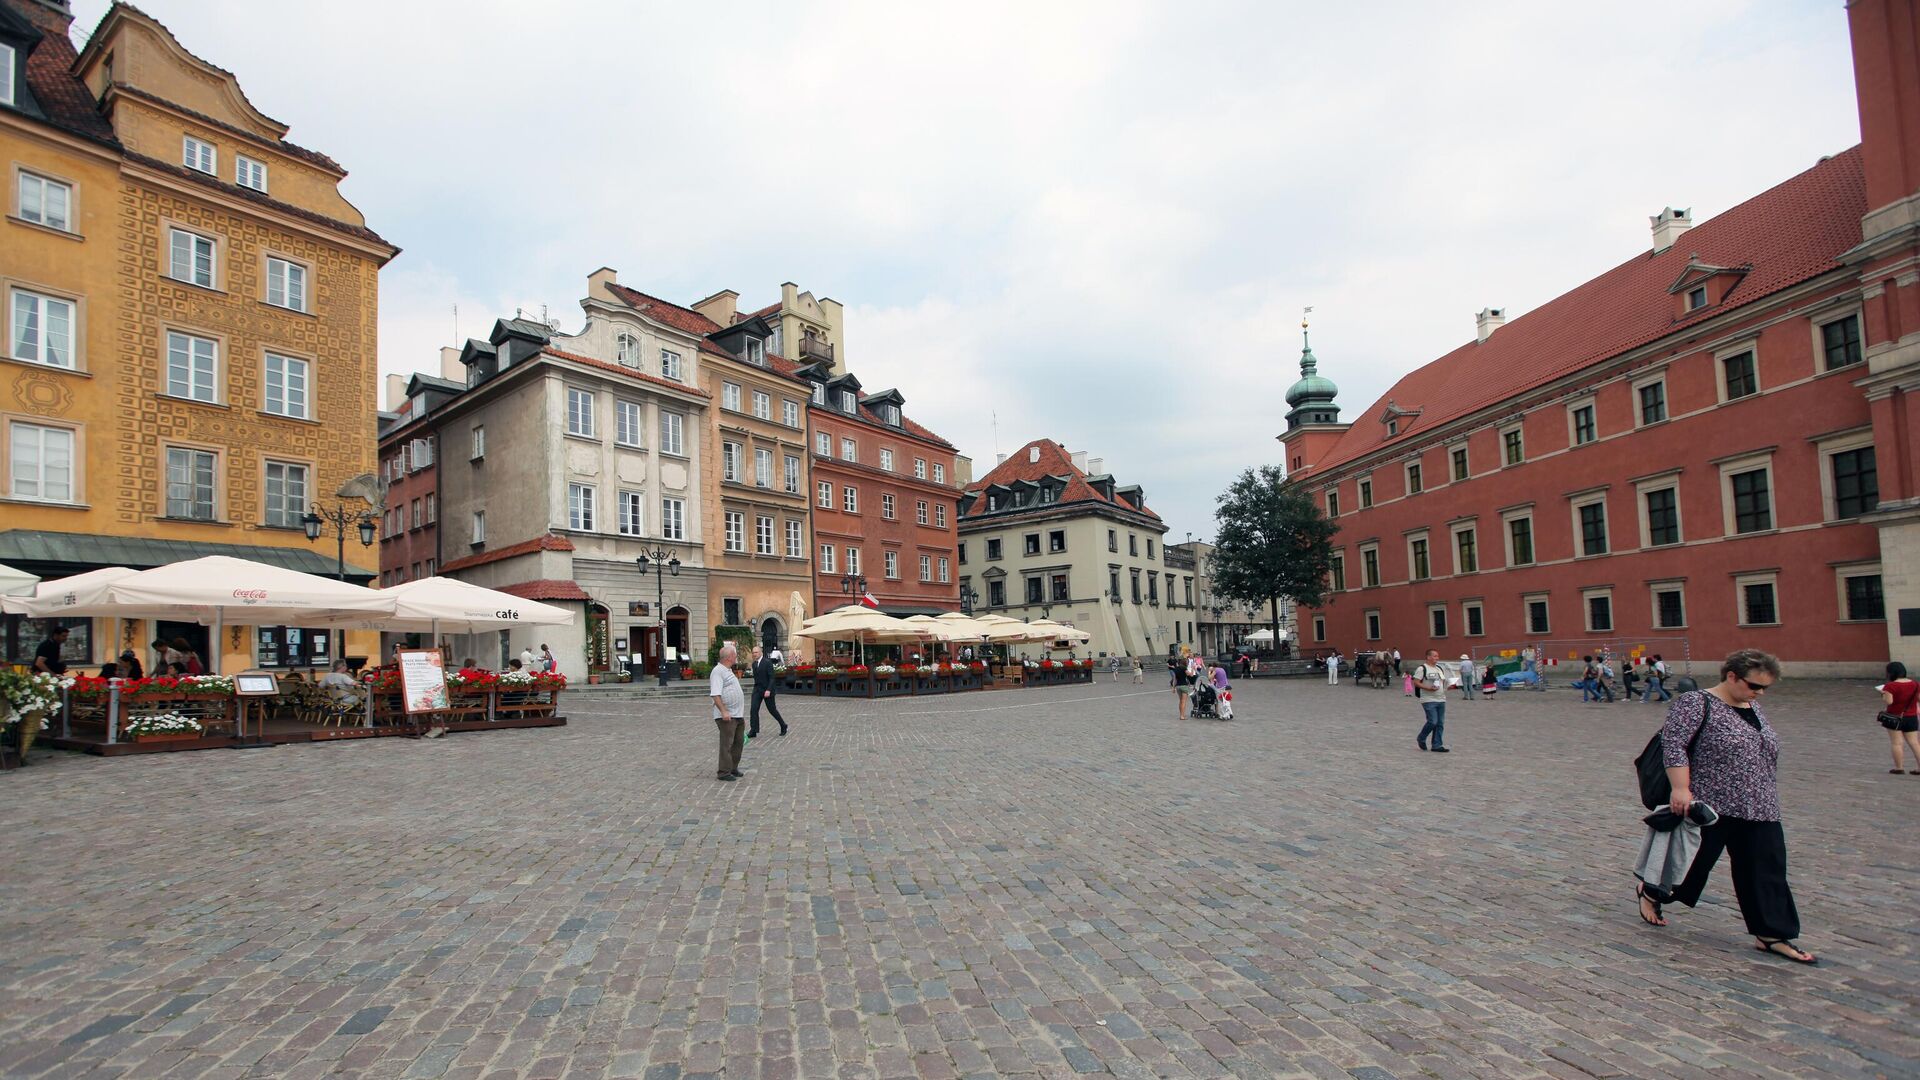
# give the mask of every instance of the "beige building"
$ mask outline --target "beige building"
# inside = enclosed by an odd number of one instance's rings
[[[1082,654],[1157,657],[1195,640],[1197,591],[1193,575],[1168,568],[1162,551],[1165,523],[1146,506],[1141,487],[1118,484],[1098,460],[1042,438],[1026,445],[967,488],[961,500],[959,559],[963,599],[972,599],[972,612],[1001,614],[1020,619],[1049,618],[1088,632],[1093,638]]]
[[[1195,578],[1197,638],[1199,648],[1207,655],[1230,653],[1253,633],[1271,628],[1270,610],[1265,605],[1251,606],[1217,594],[1213,587],[1211,569],[1214,546],[1203,541],[1188,541],[1168,546],[1166,559],[1170,562],[1188,560]],[[1292,601],[1283,598],[1280,603],[1281,638],[1297,649],[1299,645]],[[1271,647],[1279,649],[1276,641]]]

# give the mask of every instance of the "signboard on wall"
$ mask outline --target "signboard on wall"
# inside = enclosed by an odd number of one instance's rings
[[[630,617],[637,616],[644,617],[650,615],[650,604],[643,601],[629,601],[628,606],[628,613]]]
[[[397,649],[405,710],[409,714],[446,710],[449,706],[443,655],[439,650],[402,650]]]

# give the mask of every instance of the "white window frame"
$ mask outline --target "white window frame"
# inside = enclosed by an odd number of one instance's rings
[[[1504,554],[1504,566],[1510,568],[1518,566],[1528,566],[1537,565],[1539,561],[1539,539],[1534,519],[1534,507],[1530,504],[1522,507],[1506,510],[1501,513],[1501,530]],[[1511,523],[1523,519],[1529,524],[1530,558],[1525,562],[1516,564]]]
[[[263,411],[277,416],[305,420],[313,420],[312,363],[305,359],[269,351],[263,354],[262,381]],[[277,400],[274,393],[276,365],[279,369],[279,395]],[[295,390],[296,380],[298,384],[297,401]]]
[[[737,483],[741,481],[741,463],[742,445],[732,441],[723,441],[721,451],[722,481]]]
[[[946,508],[944,503],[937,503],[933,506],[935,515],[934,526],[941,529],[945,529],[947,524],[946,517]]]
[[[1610,586],[1581,589],[1581,602],[1584,628],[1588,633],[1616,633],[1618,625],[1618,613],[1614,603],[1613,590]],[[1609,625],[1605,627],[1597,627],[1593,625],[1591,602],[1593,598],[1602,598],[1606,599]]]
[[[13,46],[0,43],[0,105],[15,106],[15,84],[18,77],[18,52]]]
[[[723,512],[723,526],[724,548],[728,553],[746,553],[745,531],[745,512],[728,510]]]
[[[16,360],[61,370],[76,371],[80,369],[76,348],[80,340],[80,306],[77,299],[14,286],[10,291],[7,308],[8,327],[7,354]],[[53,305],[64,306],[64,336],[60,345],[66,362],[57,363],[47,359],[54,352],[49,333]],[[37,338],[32,347],[34,355],[27,355],[23,338],[25,329],[22,306],[24,300]]]
[[[639,338],[630,332],[623,330],[616,334],[616,364],[638,370],[642,367],[641,352],[642,346]]]
[[[1737,623],[1740,627],[1768,627],[1782,625],[1782,600],[1778,583],[1778,571],[1766,570],[1733,575]],[[1772,622],[1760,623],[1751,621],[1748,616],[1746,590],[1748,586],[1766,584],[1772,588],[1774,608],[1774,618]]]
[[[788,520],[785,524],[786,558],[804,558],[804,528],[801,522],[794,520]]]
[[[775,555],[774,517],[766,515],[756,515],[755,524],[755,554],[765,556]]]
[[[1833,371],[1864,369],[1867,340],[1861,304],[1853,304],[1820,313],[1818,317],[1810,320],[1813,351],[1813,371],[1816,376]],[[1855,318],[1860,329],[1862,360],[1858,363],[1830,369],[1827,365],[1824,337],[1825,327],[1850,317]]]
[[[1523,465],[1527,462],[1526,440],[1523,421],[1500,426],[1497,432],[1498,457],[1502,468],[1511,468]],[[1519,451],[1518,460],[1509,462],[1507,452],[1508,434],[1516,434],[1520,437],[1518,443]]]
[[[166,335],[167,353],[165,383],[167,395],[174,398],[218,404],[222,399],[221,388],[222,384],[221,343],[218,339],[178,330],[167,330]],[[183,349],[187,366],[183,393],[175,381],[173,367],[177,346]],[[200,391],[201,356],[197,344],[205,344],[211,346],[206,357],[208,382],[205,396]]]
[[[879,467],[884,471],[893,472],[893,450],[886,448],[879,449]]]
[[[756,337],[746,337],[745,342],[745,354],[747,361],[756,365],[765,366],[765,350],[763,341]]]
[[[470,529],[471,535],[471,545],[476,546],[483,545],[486,541],[486,522],[484,510],[474,510],[471,515]]]
[[[1878,470],[1877,449],[1872,427],[1867,426],[1814,439],[1819,465],[1819,477],[1822,502],[1822,520],[1826,522],[1853,521],[1857,518],[1839,518],[1837,508],[1837,494],[1835,490],[1832,458],[1838,454],[1871,447],[1876,447],[1876,471]]]
[[[220,280],[220,243],[215,237],[171,224],[168,228],[166,276],[172,280],[209,289],[218,289]],[[207,265],[205,280],[200,280],[199,261],[204,243]],[[181,265],[184,256],[185,276],[175,272]]]
[[[686,520],[686,503],[684,499],[670,496],[663,496],[661,500],[661,538],[666,540],[685,541],[687,537]]]
[[[673,456],[685,457],[684,433],[685,418],[682,414],[661,409],[659,415],[661,427],[660,453]]]
[[[266,303],[289,310],[305,313],[309,311],[308,267],[304,264],[270,254],[266,259]],[[275,299],[276,275],[278,279],[279,298]]]
[[[675,351],[662,348],[661,353],[661,373],[663,377],[675,381],[683,381],[682,374],[682,364],[680,354]]]
[[[898,551],[886,550],[883,554],[883,566],[884,578],[897,581],[899,577],[898,568]]]
[[[481,460],[485,457],[485,424],[479,424],[471,427],[470,461]]]
[[[834,486],[831,481],[821,480],[816,482],[816,502],[819,508],[831,510],[834,505]]]
[[[1429,581],[1435,579],[1430,535],[1429,531],[1423,529],[1411,533],[1405,536],[1405,552],[1407,559],[1407,581],[1412,582]],[[1425,575],[1416,575],[1414,544],[1423,544],[1425,551],[1426,571]]]
[[[1636,379],[1631,382],[1631,400],[1633,411],[1634,429],[1640,429],[1668,422],[1673,418],[1673,408],[1664,367],[1658,373]],[[1645,420],[1642,399],[1644,388],[1659,385],[1662,417],[1658,420],[1650,421]]]
[[[741,411],[741,385],[729,382],[722,382],[722,408],[731,411],[737,412]]]
[[[881,493],[881,515],[884,520],[895,520],[895,495],[891,493]]]
[[[1746,338],[1737,343],[1716,349],[1713,354],[1714,373],[1717,401],[1721,404],[1748,400],[1758,396],[1767,388],[1761,376],[1761,355],[1759,338],[1755,336]],[[1729,398],[1725,362],[1746,352],[1753,355],[1754,393]],[[1816,351],[1816,366],[1823,360]]]
[[[615,423],[614,442],[616,446],[633,449],[643,448],[644,409],[641,403],[615,397],[614,412]]]
[[[914,462],[913,473],[916,479],[927,479],[927,459],[915,457]]]
[[[841,437],[841,451],[842,461],[858,463],[858,456],[857,441],[851,438]]]
[[[1477,535],[1477,521],[1452,525],[1449,530],[1451,539],[1453,574],[1460,575],[1479,573],[1482,554]],[[1474,566],[1470,569],[1461,566],[1460,550],[1460,538],[1464,535],[1472,536],[1474,559]]]
[[[1774,451],[1770,449],[1727,460],[1718,463],[1723,519],[1723,537],[1730,539],[1747,536],[1766,536],[1777,532],[1781,529],[1779,488],[1776,482],[1772,459]],[[1766,473],[1768,498],[1769,528],[1743,532],[1736,532],[1735,502],[1732,483],[1733,476],[1761,469]]]
[[[823,407],[826,407],[826,392],[824,383],[814,383],[811,388],[810,399],[813,404]]]
[[[1521,628],[1524,635],[1552,635],[1551,596],[1546,591],[1521,594]],[[1531,605],[1536,602],[1543,604],[1546,616],[1546,626],[1540,630],[1533,629],[1531,618]]]
[[[755,448],[754,479],[755,486],[765,489],[771,489],[773,474],[773,454],[771,450],[760,448]]]
[[[597,490],[594,486],[573,481],[568,487],[568,512],[569,528],[576,531],[587,532],[597,532]]]
[[[771,396],[763,391],[756,390],[752,392],[752,412],[755,417],[762,420],[771,420]]]
[[[235,182],[238,186],[264,193],[268,193],[268,167],[266,163],[240,154],[235,154]]]
[[[799,412],[799,404],[791,399],[782,399],[782,419],[785,426],[796,428],[800,427]]]
[[[1445,447],[1447,468],[1446,482],[1450,484],[1464,482],[1472,478],[1472,472],[1470,448],[1468,443],[1463,440],[1449,444]],[[1465,468],[1462,475],[1456,476],[1454,468],[1454,458],[1456,454],[1465,455]]]
[[[838,573],[835,549],[831,543],[822,543],[819,550],[819,565],[821,573],[830,575]]]
[[[566,434],[578,438],[597,439],[597,395],[591,390],[568,386],[566,390]]]
[[[617,492],[617,532],[621,535],[638,537],[644,535],[644,492],[623,489]]]
[[[1858,625],[1887,623],[1884,610],[1886,585],[1881,562],[1877,561],[1844,564],[1833,567],[1836,592],[1836,621],[1842,624]],[[1879,619],[1854,619],[1849,616],[1847,605],[1847,580],[1861,577],[1879,577],[1882,581],[1883,605],[1883,617]],[[1779,601],[1776,594],[1776,606]]]
[[[1470,600],[1461,602],[1460,621],[1462,637],[1484,637],[1487,633],[1484,602],[1479,600]],[[1479,631],[1472,630],[1473,620],[1470,616],[1469,612],[1479,612]]]
[[[819,457],[832,457],[833,441],[832,435],[825,431],[817,431],[815,435],[815,452]]]
[[[858,514],[858,491],[857,487],[849,485],[843,487],[843,512],[850,514]]]
[[[1382,614],[1379,608],[1366,609],[1363,615],[1363,627],[1365,631],[1365,640],[1372,641],[1382,641],[1384,628]]]
[[[1336,518],[1340,516],[1339,497],[1340,493],[1338,484],[1325,490],[1326,503],[1326,515],[1330,518]]]
[[[1450,636],[1451,626],[1450,612],[1447,603],[1428,603],[1427,608],[1427,629],[1430,639],[1444,639]]]
[[[920,572],[920,576],[919,580],[923,582],[932,582],[932,556],[925,554],[919,555]]]
[[[1339,592],[1349,591],[1350,586],[1346,574],[1344,552],[1334,552],[1331,556],[1328,577],[1328,591]]]
[[[858,397],[853,391],[843,389],[839,393],[839,401],[841,412],[850,415],[858,415]]]
[[[924,526],[929,524],[929,510],[927,501],[923,500],[916,500],[916,524]]]
[[[932,467],[933,472],[932,479],[935,484],[944,486],[946,482],[945,469],[945,465],[941,463],[934,463]]]
[[[1689,606],[1685,590],[1685,578],[1648,581],[1649,625],[1655,633],[1670,630],[1686,629],[1688,624]],[[1669,592],[1679,593],[1681,622],[1674,625],[1663,625],[1660,621],[1660,595]]]
[[[1674,469],[1635,481],[1636,516],[1638,520],[1638,537],[1640,549],[1650,550],[1656,547],[1678,547],[1685,544],[1687,536],[1680,490],[1680,476],[1683,470]],[[1672,544],[1655,545],[1652,540],[1650,515],[1647,504],[1648,495],[1668,488],[1674,491],[1675,514],[1678,539]]]
[[[81,431],[75,426],[11,420],[6,425],[7,494],[11,499],[59,505],[72,505],[80,502],[81,484],[82,446]],[[50,435],[65,435],[66,462],[65,498],[48,495],[48,443]],[[31,495],[22,491],[21,483],[19,438],[22,432],[34,432],[37,445],[34,450],[35,475],[29,479],[36,489]]]
[[[1402,463],[1403,479],[1403,493],[1408,497],[1426,492],[1426,476],[1423,464],[1423,458],[1417,458]],[[1417,473],[1418,479],[1418,486],[1417,491],[1415,480]]]
[[[224,470],[223,454],[216,450],[204,447],[167,445],[163,444],[162,505],[163,515],[172,520],[204,522],[218,522],[224,520],[223,506]],[[176,452],[196,456],[189,464],[189,468],[197,472],[198,463],[197,456],[204,455],[211,463],[208,491],[209,516],[176,515],[171,512],[173,500],[171,496],[173,456]],[[199,500],[190,493],[188,501],[191,505]],[[196,481],[189,480],[190,487]]]
[[[783,491],[798,494],[800,490],[801,458],[794,455],[783,455]]]
[[[262,467],[262,523],[270,527],[299,528],[309,502],[313,470],[311,464],[266,458]],[[273,489],[275,468],[280,470],[281,504],[281,520],[275,520]],[[293,474],[298,471],[298,495],[291,492]]]
[[[1370,509],[1374,504],[1374,494],[1371,473],[1367,476],[1358,478],[1356,482],[1357,502],[1360,509]]]
[[[942,556],[937,559],[938,575],[937,579],[939,583],[950,583],[950,564],[949,557]]]
[[[75,209],[75,185],[68,181],[56,179],[24,168],[16,172],[16,207],[21,220],[66,233],[74,233]],[[49,194],[56,191],[60,193],[61,208],[57,220],[48,212]],[[37,187],[37,209],[30,211],[28,204],[28,191],[30,184]]]
[[[1567,403],[1566,408],[1568,447],[1573,448],[1591,444],[1599,441],[1597,404],[1596,397],[1591,394]],[[1592,438],[1583,440],[1579,436],[1578,413],[1583,409],[1592,411]]]
[[[208,141],[189,134],[184,134],[182,146],[182,164],[191,170],[214,176],[218,176],[218,150],[216,145]]]
[[[844,562],[847,574],[857,576],[860,572],[860,549],[850,545],[844,548]]]
[[[1360,560],[1361,575],[1360,588],[1371,588],[1380,587],[1384,581],[1384,570],[1379,557],[1379,546],[1377,542],[1359,545],[1356,550]],[[1370,552],[1373,556],[1372,563],[1372,581],[1368,580],[1369,576],[1368,569],[1369,565],[1367,556]]]
[[[1568,504],[1572,531],[1571,536],[1575,559],[1602,558],[1620,551],[1615,542],[1615,532],[1612,528],[1605,490],[1598,490],[1569,497]],[[1600,517],[1606,549],[1593,553],[1587,553],[1581,518],[1581,509],[1597,504],[1602,508]],[[1536,535],[1535,544],[1537,554],[1538,539]]]

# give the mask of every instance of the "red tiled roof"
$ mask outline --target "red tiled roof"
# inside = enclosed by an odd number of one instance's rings
[[[609,290],[625,303],[649,317],[698,337],[702,337],[722,329],[721,325],[693,310],[618,284],[608,284]]]
[[[554,357],[604,370],[640,381],[654,384],[699,397],[711,397],[706,392],[695,386],[671,380],[621,365],[547,347],[542,351]]]
[[[1124,511],[1139,513],[1158,521],[1160,516],[1144,506],[1136,508],[1118,498],[1109,499],[1087,482],[1085,473],[1075,466],[1067,449],[1053,440],[1039,439],[1028,444],[968,487],[967,491],[980,497],[972,511],[961,516],[966,519],[985,515],[984,490],[993,484],[1008,485],[1022,481],[1038,481],[1047,477],[1068,477],[1068,483],[1054,505],[1091,501],[1112,505]],[[1030,449],[1039,447],[1038,461],[1031,460]]]
[[[540,551],[572,551],[576,548],[568,538],[550,533],[542,536],[506,547],[478,553],[448,562],[440,567],[440,574],[487,564]]]
[[[753,312],[743,314],[739,318],[740,321],[747,319],[766,316],[778,313],[781,308],[781,302],[776,302],[768,306]]]
[[[241,138],[275,147],[293,156],[344,177],[347,171],[328,155],[296,145],[283,139],[269,138],[187,108],[177,103],[140,89],[124,82],[116,81],[113,88],[115,92],[161,105],[191,118],[197,122],[222,130]]]
[[[1841,266],[1838,257],[1860,241],[1860,221],[1866,210],[1861,151],[1858,145],[1688,230],[1665,252],[1637,256],[1497,329],[1486,341],[1467,344],[1407,374],[1361,415],[1315,467],[1316,474],[1332,470],[1393,442],[1407,442],[1470,413],[1549,383]],[[1752,267],[1721,302],[1679,319],[1670,289],[1696,254],[1705,264]],[[1392,438],[1377,420],[1389,398],[1400,408],[1423,411]]]
[[[26,82],[50,123],[63,130],[111,146],[120,145],[112,128],[100,113],[94,95],[72,72],[77,57],[67,30],[70,19],[29,0],[10,4],[11,9],[41,30],[45,36],[28,57],[24,70]]]
[[[391,248],[398,254],[399,249],[370,229],[342,221],[274,199],[264,193],[222,181],[216,177],[176,164],[145,156],[128,150],[123,152],[124,157],[128,160],[258,204],[357,238]]]
[[[496,590],[525,599],[537,601],[591,601],[592,597],[574,581],[561,579],[536,579],[508,585],[497,586]]]

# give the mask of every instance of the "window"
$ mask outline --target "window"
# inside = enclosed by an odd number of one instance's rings
[[[615,441],[617,445],[638,448],[641,444],[641,436],[643,424],[641,404],[617,399],[615,405]]]
[[[940,503],[934,505],[935,520],[934,521],[935,527],[943,529],[946,528],[947,522],[946,504]]]
[[[485,454],[485,430],[484,425],[476,425],[471,430],[471,441],[470,460],[478,460],[483,458]]]
[[[817,502],[819,507],[825,509],[832,509],[834,489],[832,483],[828,481],[818,481],[817,486]]]
[[[1758,389],[1755,355],[1751,349],[1722,359],[1724,395],[1726,400],[1733,400],[1757,393]]]
[[[277,668],[328,667],[332,661],[333,631],[282,626],[256,628],[256,653],[259,666]],[[430,564],[421,576],[431,576],[432,570]]]
[[[590,438],[595,436],[594,394],[589,391],[570,388],[567,391],[567,434]]]
[[[756,391],[752,394],[753,416],[763,420],[771,420],[771,397],[764,392]]]
[[[1588,403],[1574,408],[1571,412],[1573,444],[1577,446],[1593,442],[1597,438],[1595,418],[1595,405]]]
[[[1452,449],[1450,454],[1453,481],[1457,482],[1467,480],[1470,476],[1467,446],[1460,446]]]
[[[1109,599],[1117,605],[1121,599],[1118,570],[1110,568],[1109,575]]]
[[[1358,483],[1359,502],[1362,509],[1373,507],[1373,487],[1370,479],[1360,479]]]
[[[1362,565],[1362,587],[1378,587],[1380,583],[1380,570],[1378,550],[1374,546],[1361,549]]]
[[[728,597],[722,599],[722,624],[732,626],[742,625],[741,607],[741,598]]]
[[[962,541],[957,543],[956,547],[957,551],[957,557],[959,564],[965,565],[967,561],[966,546],[966,542]]]
[[[1820,326],[1821,345],[1826,370],[1830,371],[1860,362],[1863,358],[1859,317],[1856,313]]]
[[[916,479],[926,479],[927,475],[927,463],[925,459],[921,458],[915,458],[914,461],[913,473]]]
[[[1446,606],[1430,606],[1429,611],[1431,634],[1432,638],[1444,638],[1448,636],[1448,612]]]
[[[659,449],[662,453],[684,457],[684,445],[683,440],[684,418],[681,414],[662,411],[660,415],[661,433]]]
[[[1884,621],[1886,616],[1881,574],[1877,573],[1848,575],[1842,578],[1845,601],[1845,619],[1849,621]]]
[[[216,256],[215,241],[211,238],[179,229],[170,229],[169,234],[169,276],[178,280],[209,288],[215,287]]]
[[[267,261],[267,290],[266,299],[269,304],[303,312],[307,311],[306,267],[284,259],[269,257]]]
[[[986,557],[990,562],[1002,560],[1003,555],[1002,538],[989,538],[986,542]]]
[[[1508,562],[1510,566],[1531,565],[1534,561],[1533,541],[1530,515],[1511,518],[1508,522],[1508,535],[1509,541]]]
[[[569,528],[579,531],[594,531],[596,527],[596,489],[590,486],[575,483],[569,485],[568,496]]]
[[[882,420],[887,424],[898,427],[900,423],[900,416],[897,406],[889,403],[881,406],[878,411]]]
[[[801,522],[790,520],[785,523],[786,547],[786,557],[791,558],[803,558],[803,527]]]
[[[1680,543],[1681,537],[1677,500],[1677,488],[1668,487],[1645,492],[1643,496],[1646,510],[1647,542],[1648,546],[1660,546]]]
[[[9,442],[10,482],[9,494],[14,498],[63,503],[75,502],[75,433],[73,429],[18,423],[13,423]]]
[[[1026,603],[1030,605],[1037,605],[1043,603],[1043,581],[1037,577],[1025,578]]]
[[[1477,531],[1471,527],[1454,531],[1455,561],[1455,573],[1477,573]]]
[[[846,513],[858,513],[858,496],[857,489],[852,486],[844,486],[843,491],[843,508]]]
[[[826,405],[826,396],[824,384],[817,383],[812,386],[811,397],[812,403],[823,407]]]
[[[1062,530],[1051,530],[1048,534],[1048,551],[1053,554],[1067,551],[1066,531]]]
[[[1117,531],[1109,528],[1108,533],[1108,547],[1110,552],[1118,552],[1117,535]]]
[[[484,544],[486,540],[486,523],[484,511],[474,511],[471,516],[471,528],[472,538],[471,543],[476,546]]]
[[[930,582],[932,578],[931,565],[931,558],[928,554],[919,556],[920,576],[921,582]]]
[[[1590,632],[1611,632],[1613,625],[1611,609],[1611,593],[1606,591],[1595,591],[1582,594],[1585,604],[1587,625],[1586,629]]]
[[[1874,447],[1870,445],[1859,448],[1831,454],[1834,511],[1837,518],[1850,518],[1873,512],[1878,507],[1877,467]]]
[[[10,45],[0,44],[0,104],[11,106],[15,104],[15,83],[17,76],[16,50]],[[15,659],[10,653],[8,659]]]
[[[749,337],[744,340],[746,358],[749,363],[764,366],[765,362],[765,345],[761,339],[754,337]]]
[[[410,505],[410,520],[409,529],[419,529],[423,523],[423,515],[420,499],[412,499]]]
[[[216,455],[210,452],[183,448],[167,448],[166,517],[210,521],[215,520],[215,488],[217,464]]]
[[[831,435],[826,432],[817,432],[815,439],[815,451],[819,456],[831,457],[832,443]]]
[[[643,498],[642,493],[622,490],[618,493],[617,500],[618,515],[617,528],[620,535],[633,536],[643,536]]]
[[[1317,642],[1325,642],[1326,638],[1326,622],[1324,616],[1314,616],[1313,623],[1314,640]]]
[[[1128,552],[1130,556],[1138,556],[1138,539],[1137,534],[1129,534]]]
[[[898,579],[898,551],[887,550],[883,554],[883,562],[884,576],[888,579]]]
[[[437,493],[431,492],[424,497],[425,511],[425,520],[427,524],[432,525],[437,521]]]
[[[1686,292],[1686,309],[1690,311],[1702,308],[1707,305],[1707,290],[1703,287],[1696,287]]]
[[[663,377],[677,381],[682,379],[682,368],[680,354],[671,350],[661,349],[661,373]]]
[[[1001,580],[996,579],[988,581],[988,605],[992,607],[1006,607],[1005,583]]]
[[[945,468],[943,464],[936,463],[932,466],[933,474],[932,478],[935,484],[943,485],[946,483],[945,472]]]
[[[1775,579],[1770,574],[1747,576],[1736,578],[1736,585],[1739,591],[1741,625],[1754,626],[1779,624]]]
[[[22,220],[64,231],[72,231],[72,189],[70,185],[22,171],[19,175],[19,214]]]
[[[1069,575],[1065,573],[1055,573],[1049,576],[1049,597],[1052,602],[1061,603],[1068,602],[1070,598],[1069,581]]]
[[[1660,380],[1640,385],[1636,388],[1639,407],[1639,422],[1643,426],[1662,422],[1668,418],[1665,380]]]
[[[799,424],[799,407],[797,402],[790,400],[782,400],[782,410],[783,422],[786,426],[798,428]]]
[[[879,463],[882,470],[891,472],[893,468],[894,455],[892,450],[883,448],[879,452]]]
[[[789,493],[798,493],[800,489],[800,481],[801,463],[799,457],[787,454],[784,458],[784,469],[783,474],[784,490]]]
[[[1516,426],[1502,432],[1502,440],[1505,465],[1510,466],[1521,464],[1525,461],[1523,432],[1520,427]]]
[[[838,393],[841,411],[850,415],[857,414],[858,406],[857,397],[853,391],[843,390]]]
[[[1423,492],[1422,471],[1421,463],[1415,462],[1406,465],[1406,488],[1408,495],[1417,494]]]
[[[267,352],[265,356],[265,411],[273,414],[302,419],[310,418],[309,407],[309,366],[307,361]]]
[[[755,449],[755,486],[762,488],[770,488],[772,483],[773,465],[773,456],[771,450]]]
[[[1544,595],[1524,598],[1527,621],[1527,628],[1529,633],[1541,634],[1550,633],[1549,602]]]
[[[1131,588],[1132,604],[1139,605],[1143,600],[1141,589],[1141,578],[1139,569],[1132,569],[1130,573],[1131,577]]]
[[[928,525],[928,503],[924,500],[916,500],[916,520],[919,525]]]
[[[1365,616],[1366,634],[1367,640],[1375,641],[1380,640],[1382,633],[1381,617],[1379,611],[1368,611]]]
[[[267,167],[264,163],[236,154],[235,183],[241,186],[265,193],[268,189],[267,178]]]
[[[215,383],[216,343],[210,339],[177,332],[168,332],[168,367],[167,390],[169,395],[207,402],[216,401]]]
[[[858,462],[857,444],[854,439],[843,437],[841,441],[841,455],[843,460],[849,462]]]
[[[1662,586],[1656,585],[1652,592],[1654,626],[1658,629],[1676,629],[1685,627],[1685,607],[1683,590],[1677,586]]]
[[[1425,537],[1412,539],[1409,543],[1409,557],[1411,580],[1425,580],[1430,577],[1429,542]]]
[[[1339,493],[1336,489],[1327,491],[1326,496],[1326,503],[1327,515],[1330,519],[1339,516]]]
[[[858,575],[860,571],[860,553],[858,548],[850,546],[845,549],[846,572],[850,575]]]
[[[820,548],[819,561],[820,572],[826,574],[838,573],[834,547],[830,544],[822,544]]]
[[[190,169],[212,175],[217,175],[217,151],[212,144],[187,134],[183,139],[183,165]]]
[[[1034,556],[1040,554],[1040,537],[1038,533],[1025,534],[1023,538],[1024,554],[1028,556]]]
[[[73,302],[15,288],[12,295],[11,355],[14,359],[68,369],[75,368],[74,339],[74,306]]]
[[[641,367],[640,350],[640,343],[637,337],[630,333],[622,332],[616,335],[616,360],[619,365],[637,369]]]
[[[723,517],[725,550],[729,552],[745,552],[745,515],[737,511],[725,511]]]
[[[891,493],[882,493],[881,499],[882,519],[892,520],[895,516],[895,496]]]
[[[1734,532],[1741,534],[1768,530],[1773,527],[1770,505],[1768,469],[1762,468],[1731,474],[1728,478],[1733,499]]]
[[[1607,554],[1608,542],[1604,500],[1596,500],[1580,505],[1575,508],[1581,544],[1580,555],[1593,556]]]
[[[1483,608],[1479,602],[1469,602],[1462,605],[1462,612],[1467,636],[1483,636],[1485,632]]]
[[[1330,570],[1330,589],[1336,592],[1345,591],[1346,587],[1344,560],[1344,555],[1336,554],[1331,557]]]
[[[727,440],[722,445],[722,480],[728,482],[738,482],[740,478],[740,471],[741,445]]]
[[[731,411],[739,411],[741,406],[741,386],[731,383],[723,383],[722,407]]]
[[[662,505],[661,538],[669,540],[686,540],[685,511],[685,501],[679,498],[662,497]]]

